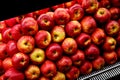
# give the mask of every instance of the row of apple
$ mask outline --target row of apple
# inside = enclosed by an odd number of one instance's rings
[[[47,8],[26,14],[11,18],[0,22],[0,80],[8,80],[6,79],[15,80],[64,80],[68,79],[69,80],[73,80],[77,79],[81,75],[89,74],[95,70],[99,70],[108,65],[111,65],[119,61],[120,55],[120,8],[119,10],[120,4],[119,0],[74,0],[72,1],[53,6],[51,8]]]

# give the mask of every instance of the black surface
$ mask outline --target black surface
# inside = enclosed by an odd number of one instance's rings
[[[53,6],[54,5],[69,1],[71,0],[0,0],[0,21],[3,20],[13,17],[27,13],[38,10],[39,9],[41,9]]]

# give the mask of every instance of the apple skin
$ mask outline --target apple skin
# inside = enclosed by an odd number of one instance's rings
[[[80,74],[80,72],[79,68],[78,68],[74,66],[72,66],[70,70],[66,73],[66,78],[69,80],[74,80],[78,78]]]
[[[80,4],[75,4],[69,8],[68,11],[70,15],[70,19],[73,20],[81,20],[82,19],[84,15],[84,11]]]
[[[119,32],[116,36],[115,39],[117,43],[118,47],[120,44],[120,30]]]
[[[38,79],[41,80],[50,80],[50,79],[44,76],[42,76]]]
[[[4,74],[3,74],[1,75],[0,76],[0,80],[4,80]]]
[[[2,64],[3,62],[4,61],[0,59],[0,80],[1,80],[2,74],[4,74],[4,72],[5,72]]]
[[[117,55],[118,54],[114,51],[110,51],[112,52],[105,52],[103,53],[103,57],[105,61],[105,63],[109,64],[109,65],[113,64],[118,60]]]
[[[13,40],[17,41],[19,38],[23,36],[23,34],[21,30],[21,24],[17,24],[13,26],[11,30],[11,34],[13,38]]]
[[[51,8],[54,12],[57,8],[65,8],[65,4],[63,3],[59,4],[58,4],[51,7]]]
[[[94,45],[96,44],[91,44],[90,46],[85,49],[85,54],[87,59],[92,60],[96,59],[100,54],[100,50],[99,50],[98,46]]]
[[[83,2],[80,2],[82,7],[85,11],[86,13],[91,14],[95,13],[97,11],[98,7],[98,5],[99,5],[97,0],[80,0]]]
[[[11,40],[7,42],[9,43],[6,44],[6,50],[7,54],[11,57],[18,52],[19,52],[17,47],[17,43],[15,41]]]
[[[106,34],[103,29],[99,28],[96,28],[94,32],[92,33],[91,38],[93,43],[97,45],[100,45],[104,43],[106,36]]]
[[[37,21],[33,18],[31,17],[27,17],[23,19],[21,23],[21,31],[26,35],[35,35],[38,31],[38,26]]]
[[[63,51],[66,53],[64,54],[70,55],[75,54],[75,53],[77,50],[77,44],[74,38],[68,37],[67,38],[66,37],[62,43],[62,46],[61,44]]]
[[[14,68],[11,68],[7,70],[4,74],[3,80],[8,80],[6,79],[11,80],[24,80],[25,78],[24,74],[23,73],[19,71]]]
[[[66,24],[65,29],[66,34],[70,37],[74,37],[78,36],[81,32],[81,25],[78,21],[74,20],[75,21],[70,21]]]
[[[18,21],[17,17],[13,17],[13,18],[6,19],[5,22],[7,26],[12,27],[16,24],[17,24]]]
[[[40,29],[45,30],[51,30],[54,26],[54,21],[53,17],[49,16],[51,15],[46,14],[42,14],[38,17],[37,21],[38,25],[39,25]]]
[[[111,6],[110,0],[100,0],[99,3],[99,7],[101,7],[110,8]]]
[[[90,34],[89,36],[87,33],[83,33],[83,32],[79,34],[76,38],[77,39],[75,39],[78,45],[78,47],[83,48],[84,48],[90,45],[92,41],[91,40]]]
[[[70,57],[73,63],[73,65],[78,67],[82,65],[82,64],[85,60],[85,55],[84,51],[80,50],[76,50],[78,51],[73,55]]]
[[[65,38],[66,36],[64,28],[60,26],[54,26],[54,27],[51,32],[51,37],[53,42],[57,42],[58,43],[62,42]]]
[[[38,66],[36,65],[31,65],[33,64],[30,65],[26,68],[24,73],[27,79],[30,80],[34,80],[39,78],[40,74],[40,70]]]
[[[34,48],[32,52],[31,52],[29,56],[31,61],[33,62],[31,63],[38,65],[43,63],[45,59],[45,53],[43,49],[38,48]]]
[[[92,63],[93,69],[98,70],[102,69],[104,67],[105,63],[105,61],[103,57],[101,56],[99,56],[99,57],[92,61]]]
[[[105,27],[105,32],[110,36],[114,36],[118,34],[120,29],[120,26],[118,22],[114,20],[112,20],[108,22]]]
[[[76,1],[72,0],[73,1],[69,1],[64,3],[65,7],[65,8],[69,8],[75,4],[76,4]]]
[[[116,41],[113,37],[111,37],[107,36],[104,43],[103,42],[102,49],[105,51],[111,51],[115,50],[117,42]]]
[[[119,8],[115,7],[111,7],[109,10],[111,14],[111,19],[116,20],[120,17],[120,14],[119,16],[120,12]]]
[[[96,23],[95,19],[91,16],[86,16],[80,21],[82,22],[80,22],[82,27],[82,31],[88,34],[92,34],[96,28]]]
[[[4,70],[6,71],[12,67],[13,67],[12,60],[12,58],[10,57],[8,57],[4,59],[2,63]]]
[[[46,49],[46,53],[45,51],[46,57],[50,60],[51,60],[55,61],[61,58],[63,53],[63,50],[61,46],[57,43],[51,43]]]
[[[112,6],[116,7],[120,7],[120,1],[118,0],[110,0]]]
[[[9,42],[8,41],[13,39],[12,34],[11,36],[11,31],[12,29],[11,28],[7,28],[3,30],[2,33],[2,41],[5,43]]]
[[[29,56],[23,53],[20,52],[15,54],[12,56],[12,63],[14,68],[20,70],[24,69],[28,66],[29,62]]]
[[[51,34],[47,31],[43,30],[39,30],[36,34],[35,37],[35,41],[38,47],[43,49],[47,47],[51,42]]]
[[[52,80],[66,80],[66,77],[64,73],[57,71],[57,73],[53,78],[52,76]]]
[[[2,38],[2,33],[0,33],[0,43],[3,43]]]
[[[0,32],[1,34],[2,30],[4,30],[7,26],[5,22],[6,21],[0,21]]]
[[[120,47],[117,47],[116,50],[117,56],[119,60],[120,58]]]
[[[94,15],[94,18],[100,23],[104,23],[110,20],[111,19],[111,15],[110,11],[106,8],[101,8],[103,7],[99,8],[98,9]]]
[[[92,63],[88,61],[86,61],[81,65],[80,69],[80,73],[84,75],[87,74],[91,73],[93,69]]]
[[[7,57],[8,57],[8,55],[6,51],[6,43],[1,43],[0,46],[0,59],[3,60]]]
[[[17,46],[18,50],[24,53],[29,53],[33,50],[35,45],[35,41],[33,37],[31,36],[25,36],[27,35],[20,37],[20,38],[17,42]]]
[[[47,60],[41,65],[40,69],[41,71],[41,72],[45,77],[50,78],[56,75],[57,73],[57,69],[55,63],[51,62],[53,61]]]
[[[70,18],[70,16],[68,12],[65,8],[58,8],[54,11],[54,15],[53,15],[55,22],[59,25],[63,25],[69,22]]]
[[[52,18],[54,21],[53,14],[54,16],[54,12],[50,11],[45,13]]]
[[[69,71],[72,66],[72,61],[70,57],[65,56],[64,55],[61,59],[56,62],[57,67],[59,71],[64,73],[68,71]]]

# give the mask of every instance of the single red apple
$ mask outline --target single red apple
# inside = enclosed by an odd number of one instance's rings
[[[36,36],[35,34],[35,39],[36,45],[40,48],[46,48],[51,42],[51,36],[49,32],[44,30],[39,30],[39,32],[37,32]]]
[[[70,55],[75,54],[75,53],[77,50],[77,44],[75,40],[75,39],[68,37],[70,38],[65,38],[64,41],[63,40],[61,47],[62,45],[63,50],[65,53],[66,54]]]
[[[69,22],[70,18],[70,16],[68,12],[65,8],[58,8],[54,11],[54,15],[53,15],[55,22],[59,25],[63,25]]]
[[[78,51],[73,55],[70,57],[72,61],[74,66],[81,66],[84,61],[85,61],[85,55],[84,51],[80,50],[76,50]]]
[[[118,57],[117,59],[117,53],[114,51],[110,51],[112,52],[105,52],[103,53],[103,57],[105,61],[105,63],[109,64],[113,64],[117,61]]]
[[[81,32],[81,24],[77,21],[71,21],[67,23],[65,27],[66,34],[71,37],[75,37],[79,35]]]
[[[70,70],[71,66],[72,66],[72,62],[71,58],[67,57],[68,56],[64,56],[59,60],[58,60],[56,64],[59,71],[64,73]]]
[[[31,36],[24,36],[20,37],[20,38],[17,42],[17,46],[18,50],[24,53],[29,53],[33,50],[35,45],[35,41],[33,37]]]
[[[70,15],[70,19],[73,20],[81,20],[82,19],[84,15],[84,11],[80,4],[75,4],[69,8],[68,11]]]
[[[89,34],[93,33],[97,26],[96,27],[96,22],[94,18],[91,16],[86,16],[80,21],[82,22],[80,22],[82,27],[82,31]]]
[[[19,70],[21,70],[27,67],[29,63],[29,56],[23,53],[19,52],[20,53],[17,53],[12,56],[12,61],[13,67]]]
[[[57,73],[57,69],[55,64],[51,61],[50,60],[46,60],[41,66],[40,69],[42,74],[46,77],[51,78],[49,77],[54,77]]]
[[[26,68],[24,73],[26,78],[29,80],[35,80],[39,78],[40,74],[40,70],[38,66],[36,65],[31,65],[33,64],[30,65]]]

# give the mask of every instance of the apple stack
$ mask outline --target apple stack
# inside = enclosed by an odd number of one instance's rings
[[[120,55],[120,0],[73,0],[68,2],[67,2],[47,8],[15,17],[1,21],[0,22],[0,80],[56,80],[76,80],[79,76],[89,74],[94,71],[99,70],[108,65],[111,65],[119,61]]]

